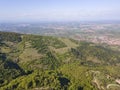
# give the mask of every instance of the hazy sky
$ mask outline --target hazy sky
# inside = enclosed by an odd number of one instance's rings
[[[120,0],[0,0],[0,21],[79,21],[100,20],[120,20]]]

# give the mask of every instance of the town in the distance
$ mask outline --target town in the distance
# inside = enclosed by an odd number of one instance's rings
[[[25,34],[34,34],[39,35],[54,36],[67,37],[72,38],[76,40],[83,41],[87,41],[101,44],[105,44],[117,46],[120,46],[120,23],[119,21],[103,22],[98,21],[94,22],[48,22],[32,23],[0,23],[0,31],[15,32]]]

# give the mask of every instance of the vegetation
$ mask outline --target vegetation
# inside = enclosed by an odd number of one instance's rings
[[[16,77],[20,76],[24,74],[24,72],[19,66],[19,65],[10,60],[7,60],[5,54],[0,53],[0,86],[6,85],[7,83],[13,79],[18,78]]]
[[[119,68],[120,64],[120,52],[111,49],[103,46],[92,43],[84,42],[79,42],[75,40],[64,38],[59,38],[47,36],[26,35],[14,33],[0,32],[0,86],[0,90],[112,90],[119,90],[120,85],[116,81],[116,79],[120,79],[120,72]]]
[[[17,42],[21,41],[21,35],[16,33],[10,33],[4,32],[0,32],[0,41],[6,41]]]
[[[105,64],[108,65],[115,65],[119,63],[120,63],[119,59],[120,61],[120,52],[111,50],[112,49],[105,48],[101,46],[90,43],[88,43],[82,42],[84,43],[80,43],[80,46],[76,48],[71,48],[71,51],[78,60],[79,58],[82,62],[83,63],[90,63],[90,62],[94,64],[94,63],[98,63],[102,65],[104,64],[105,66]]]

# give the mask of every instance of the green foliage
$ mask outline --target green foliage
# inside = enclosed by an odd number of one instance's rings
[[[85,60],[89,60],[89,62],[87,61],[89,64],[92,63],[94,63],[94,60],[98,61],[98,63],[110,65],[114,65],[120,62],[119,59],[120,61],[120,52],[110,50],[110,49],[102,47],[103,46],[98,46],[94,44],[90,43],[81,43],[80,46],[75,49],[76,48],[71,48],[71,51],[76,57],[77,58],[81,60],[84,60],[83,62],[87,62]],[[91,59],[93,60],[90,60]]]
[[[43,57],[40,62],[44,65],[48,65],[48,68],[53,69],[54,69],[60,66],[60,60],[56,60],[58,59],[50,52],[49,51],[46,55],[46,57]]]
[[[71,39],[64,38],[59,38],[46,36],[24,35],[13,33],[0,32],[0,90],[36,90],[34,89],[47,90],[102,90],[102,89],[106,90],[107,85],[111,84],[115,84],[119,86],[115,81],[115,80],[120,78],[120,72],[119,68],[120,62],[120,52],[118,51],[114,51],[108,48],[106,48],[102,46],[91,43],[85,42],[79,42],[75,40]],[[38,58],[29,57],[33,54],[33,55]],[[118,87],[112,87],[114,89]],[[63,52],[63,50],[67,51]],[[28,57],[28,62],[27,60]]]
[[[87,74],[88,68],[83,66],[78,66],[80,65],[73,63],[75,64],[71,64],[65,65],[64,66],[60,68],[60,72],[67,77],[68,77],[71,82],[70,83],[69,89],[72,90],[95,90],[95,86],[94,88],[90,82],[92,81],[92,76],[89,74]]]
[[[24,74],[24,72],[19,66],[19,65],[10,60],[6,60],[3,55],[0,55],[0,86],[5,84],[11,80],[23,74]]]
[[[7,33],[9,32],[0,32],[0,40],[3,41],[7,41],[16,42],[20,42],[21,40],[21,35],[16,33],[11,33],[13,32],[9,33],[11,32]]]
[[[56,38],[52,37],[44,36],[40,36],[38,37],[34,37],[32,41],[32,43],[33,47],[39,50],[39,52],[43,53],[47,52],[48,48],[48,46],[51,46],[57,49],[58,48],[62,48],[67,46],[61,41]]]
[[[25,90],[30,90],[31,88],[35,89],[34,88],[42,89],[46,89],[51,90],[49,89],[60,90],[62,89],[65,90],[63,89],[68,87],[66,86],[65,86],[69,80],[67,80],[67,78],[59,76],[57,72],[51,71],[47,71],[43,72],[39,71],[34,71],[32,74],[25,76],[20,77],[12,81],[7,85],[1,88],[0,89],[3,90],[22,90],[20,89]]]
[[[54,56],[55,55],[50,52],[48,52],[45,56],[40,59],[27,62],[22,64],[21,66],[27,69],[27,70],[38,69],[51,70],[52,69],[53,70],[59,67],[60,67],[61,63],[60,60],[59,60]]]

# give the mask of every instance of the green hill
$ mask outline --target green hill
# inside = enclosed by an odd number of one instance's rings
[[[120,79],[120,73],[119,69],[120,63],[120,53],[119,51],[115,51],[107,47],[106,47],[92,43],[86,42],[81,41],[81,42],[71,39],[67,38],[54,37],[50,36],[45,36],[29,35],[13,33],[5,32],[0,32],[0,86],[0,90],[119,90],[120,86],[116,81],[116,79]]]
[[[7,84],[12,80],[18,77],[19,76],[23,75],[24,73],[24,72],[18,64],[13,62],[14,61],[8,60],[6,59],[6,55],[2,53],[0,53],[0,86],[3,86]]]

